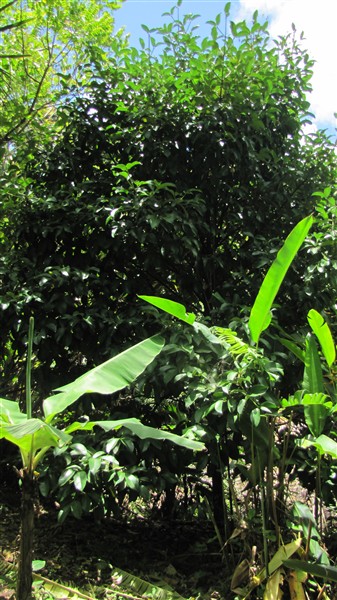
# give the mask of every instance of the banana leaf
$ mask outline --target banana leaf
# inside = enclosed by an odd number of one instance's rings
[[[275,298],[288,270],[305,238],[313,222],[313,216],[308,216],[297,224],[286,239],[276,258],[267,272],[252,308],[249,320],[249,324],[252,340],[257,343],[262,332],[269,326],[271,319],[271,315],[270,311]]]
[[[192,450],[200,450],[204,449],[204,444],[194,440],[165,431],[143,425],[137,418],[128,418],[114,421],[90,421],[85,423],[75,422],[66,428],[65,432],[69,434],[79,430],[87,430],[91,431],[95,426],[99,426],[105,431],[117,430],[123,427],[125,427],[130,430],[133,434],[142,439],[150,439],[163,441],[165,440],[170,441],[175,444]]]
[[[164,340],[161,336],[156,335],[141,342],[112,358],[81,376],[72,382],[57,389],[60,393],[49,397],[44,401],[43,406],[44,414],[47,422],[51,422],[54,417],[72,404],[83,395],[88,393],[111,394],[124,388],[134,382],[137,378],[160,352],[164,344]]]

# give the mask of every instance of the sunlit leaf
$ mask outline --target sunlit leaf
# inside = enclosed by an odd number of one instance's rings
[[[83,491],[86,485],[87,481],[87,474],[83,471],[79,471],[75,473],[74,478],[74,487],[79,491]]]
[[[62,411],[73,403],[84,394],[88,393],[111,394],[122,389],[134,382],[137,378],[160,352],[164,344],[164,339],[160,336],[154,336],[139,343],[105,362],[86,373],[74,381],[57,389],[60,393],[52,396],[46,399],[43,404],[44,414],[49,423],[54,416]]]
[[[15,425],[6,425],[2,424],[0,428],[0,439],[4,438],[18,447],[24,457],[34,457],[37,451],[47,448],[55,447],[61,444],[69,443],[71,439],[69,435],[44,422],[41,419],[33,418],[24,421]]]
[[[261,332],[269,326],[271,318],[270,313],[271,308],[282,282],[290,266],[307,235],[310,228],[313,222],[313,217],[309,216],[298,223],[288,236],[278,253],[276,258],[267,272],[252,308],[249,320],[249,326],[253,342],[257,343],[259,339]]]
[[[77,422],[71,424],[65,431],[69,434],[79,430],[86,430],[91,431],[95,426],[99,426],[105,431],[117,430],[123,427],[125,427],[130,430],[133,434],[142,439],[150,439],[163,441],[167,440],[177,445],[193,450],[201,450],[205,447],[202,443],[194,440],[165,431],[156,429],[155,428],[143,425],[138,419],[132,418],[128,418],[124,419],[111,421],[95,421],[83,423]]]
[[[270,578],[268,578],[266,586],[263,597],[263,600],[282,600],[283,594],[281,587],[284,579],[284,575],[283,570],[277,569]]]
[[[322,316],[315,309],[311,309],[308,314],[308,321],[311,328],[317,337],[321,346],[324,355],[329,367],[332,365],[335,360],[336,356],[336,351],[330,328]]]
[[[27,420],[27,415],[21,412],[18,402],[16,402],[0,398],[0,426],[2,421],[6,423],[14,425]]]
[[[189,324],[193,324],[195,320],[196,316],[192,313],[187,313],[185,306],[177,302],[167,299],[159,297],[153,296],[139,295],[138,297],[143,300],[147,302],[169,314]]]
[[[301,545],[301,539],[299,538],[291,542],[280,547],[276,552],[268,564],[268,572],[270,575],[280,568],[286,559],[290,558],[295,552],[297,552]],[[265,578],[266,578],[267,574],[266,570],[264,567],[261,572],[257,575],[257,579],[260,584]]]
[[[302,440],[298,440],[297,444],[303,448],[307,448],[312,446],[316,447],[318,451],[321,455],[326,454],[330,456],[335,459],[337,458],[337,443],[333,439],[323,434],[316,439],[303,438]]]
[[[288,580],[290,595],[291,599],[298,600],[306,600],[307,596],[303,587],[303,571],[298,571],[292,570],[288,575]]]

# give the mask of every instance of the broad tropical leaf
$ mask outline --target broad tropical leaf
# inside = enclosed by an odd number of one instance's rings
[[[327,323],[324,319],[320,313],[313,309],[311,309],[308,314],[308,321],[311,328],[317,337],[319,341],[324,355],[326,360],[329,367],[332,365],[335,360],[336,356],[336,351],[331,331]]]
[[[79,430],[87,430],[91,431],[95,426],[99,426],[105,431],[117,430],[125,426],[128,429],[135,435],[142,439],[150,439],[163,441],[166,440],[183,447],[193,450],[200,450],[204,449],[204,444],[194,440],[165,431],[143,425],[137,418],[128,418],[114,421],[95,421],[83,423],[77,422],[72,423],[65,431],[69,434]]]
[[[299,538],[291,542],[282,546],[277,550],[275,554],[269,562],[268,567],[268,572],[271,576],[275,571],[281,567],[285,560],[289,558],[296,552],[297,552],[301,545],[301,539]],[[257,575],[256,579],[258,579],[260,583],[266,578],[267,572],[264,567],[261,572]]]
[[[153,296],[139,295],[138,297],[143,300],[181,320],[187,323],[192,325],[197,317],[192,313],[187,313],[185,306],[181,304],[171,300],[159,297]]]
[[[251,311],[249,322],[249,326],[253,342],[257,343],[259,339],[261,332],[269,326],[271,319],[270,310],[283,280],[300,247],[305,239],[313,222],[313,217],[309,216],[298,223],[286,239],[275,260],[269,269],[264,279]]]
[[[60,393],[52,396],[46,399],[43,404],[43,409],[47,422],[51,421],[55,415],[59,413],[68,407],[84,394],[88,393],[111,394],[124,388],[134,382],[135,380],[145,369],[160,352],[164,344],[164,339],[160,336],[154,336],[139,343],[91,370],[70,383],[57,389]]]
[[[298,441],[298,445],[303,448],[307,448],[311,446],[315,447],[321,455],[326,454],[330,456],[334,459],[337,459],[337,442],[332,439],[324,434],[323,434],[318,437],[319,438],[313,439],[304,438]]]
[[[70,442],[71,438],[68,434],[55,428],[38,418],[26,419],[18,424],[12,425],[1,423],[0,432],[0,439],[3,438],[17,446],[20,450],[23,462],[23,466],[28,466],[34,462],[34,457],[38,451],[46,449]]]
[[[2,424],[5,423],[14,425],[27,420],[27,415],[21,412],[19,406],[18,402],[16,402],[0,398],[0,427],[2,427]]]

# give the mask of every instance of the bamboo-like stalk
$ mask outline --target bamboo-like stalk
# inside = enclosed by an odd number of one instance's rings
[[[24,468],[22,479],[21,523],[20,544],[17,582],[16,595],[16,600],[31,600],[32,596],[32,567],[33,545],[34,521],[34,474],[30,471]]]
[[[29,322],[28,338],[27,351],[26,374],[26,408],[27,418],[30,419],[32,418],[32,411],[31,388],[31,370],[32,350],[33,346],[34,324],[34,317],[30,317]]]
[[[33,462],[33,455],[30,456],[29,464],[24,464],[21,472],[22,486],[21,513],[20,547],[19,552],[18,571],[16,593],[16,600],[32,600],[32,586],[33,576],[32,569],[33,547],[34,521],[34,503],[35,481]],[[26,411],[28,420],[32,417],[31,384],[31,367],[34,327],[34,319],[32,316],[29,321],[28,341],[27,348],[26,383]]]

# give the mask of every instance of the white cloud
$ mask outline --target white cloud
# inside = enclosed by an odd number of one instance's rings
[[[304,31],[303,47],[308,50],[309,56],[316,61],[312,80],[313,90],[309,98],[313,112],[316,116],[316,122],[321,126],[334,128],[337,124],[334,114],[337,110],[337,37],[336,33],[337,19],[337,0],[322,0],[318,3],[311,0],[240,0],[240,13],[239,18],[249,18],[254,10],[258,10],[260,16],[268,17],[270,34],[273,38],[290,32],[292,23],[294,23],[298,34]]]

